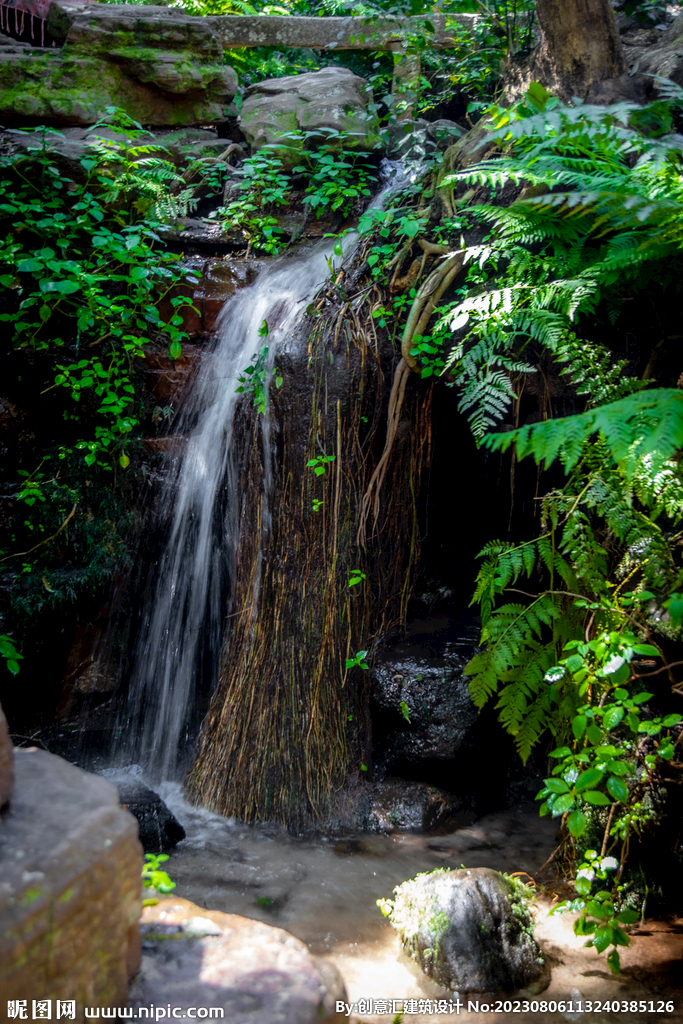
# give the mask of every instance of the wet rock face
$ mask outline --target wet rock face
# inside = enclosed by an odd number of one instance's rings
[[[1,705],[0,708],[0,811],[8,804],[12,794],[14,783],[14,748],[10,737],[6,720]]]
[[[146,853],[162,853],[172,848],[185,837],[185,830],[158,795],[142,783],[134,779],[115,780],[121,804],[127,810],[138,820],[139,838]]]
[[[446,823],[461,807],[461,800],[434,786],[402,779],[386,778],[375,785],[371,806],[366,827],[373,831],[384,832],[426,832]]]
[[[376,760],[391,773],[405,775],[410,766],[419,769],[432,762],[450,762],[470,744],[472,731],[478,721],[478,713],[469,696],[468,679],[462,672],[475,651],[473,627],[463,627],[464,636],[446,615],[436,615],[411,623],[408,637],[381,652],[370,674],[373,714],[373,736]]]
[[[535,986],[535,991],[540,991],[547,972],[542,953],[532,935],[532,921],[519,890],[501,874],[488,868],[450,870],[420,875],[398,887],[390,922],[399,931],[404,947],[428,975],[439,984],[460,994],[510,992]]]
[[[333,966],[319,961],[310,954],[305,944],[284,930],[236,915],[206,910],[186,900],[170,898],[144,910],[142,925],[142,969],[130,993],[133,1007],[170,1004],[176,1007],[221,1007],[226,1019],[236,1024],[332,1024],[343,1019],[335,1013],[335,1001],[347,999],[343,981]]]
[[[187,16],[180,10],[163,7],[144,7],[145,17],[141,17],[139,8],[126,5],[53,2],[49,9],[47,26],[50,36],[64,43],[61,49],[43,50],[19,44],[0,47],[0,114],[5,121],[41,122],[74,125],[92,124],[104,114],[107,106],[119,106],[140,123],[156,125],[193,125],[224,120],[237,88],[237,77],[233,69],[223,64],[222,45],[209,20]]]
[[[104,1007],[125,1006],[129,979],[137,973],[140,952],[139,927],[142,854],[133,817],[120,808],[116,791],[108,782],[43,751],[17,749],[14,754],[16,779],[11,808],[0,829],[0,1006],[5,1008],[8,1000],[29,998],[76,1000],[80,1011],[83,1004]]]
[[[246,90],[240,117],[240,127],[254,152],[274,143],[281,134],[299,131],[319,133],[316,137],[323,141],[327,138],[326,129],[354,133],[345,143],[346,148],[364,152],[372,150],[378,142],[378,120],[368,109],[372,94],[371,88],[366,81],[345,68],[329,67],[317,72],[266,80],[252,86]],[[295,149],[277,151],[285,165],[293,166],[298,160]],[[293,140],[287,140],[288,146],[297,146]]]

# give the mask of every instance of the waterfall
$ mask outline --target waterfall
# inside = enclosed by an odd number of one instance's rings
[[[270,262],[253,284],[231,296],[220,315],[215,348],[204,360],[176,425],[177,436],[187,438],[158,497],[162,509],[173,509],[166,547],[150,570],[144,610],[135,643],[135,654],[126,709],[115,751],[115,760],[141,763],[150,777],[171,778],[177,773],[179,757],[192,745],[196,726],[192,714],[198,678],[217,678],[220,653],[224,643],[232,569],[239,532],[239,494],[233,438],[236,404],[242,397],[236,390],[240,373],[265,343],[258,330],[267,322],[270,369],[278,348],[302,319],[309,302],[329,274],[330,260],[340,240],[331,237],[294,256]],[[269,481],[273,479],[269,412],[259,417],[264,461],[261,551],[269,522]],[[384,178],[394,177],[372,203],[378,207],[389,190],[396,188],[396,168],[385,161]],[[344,246],[348,253],[354,239],[348,235]]]

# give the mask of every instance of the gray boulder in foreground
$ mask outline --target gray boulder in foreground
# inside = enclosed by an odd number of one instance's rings
[[[488,868],[453,870],[442,869],[419,875],[396,888],[390,920],[400,934],[404,948],[431,978],[443,987],[459,993],[489,993],[517,991],[532,986],[539,992],[547,971],[543,956],[533,937],[533,925],[521,887],[500,873]]]
[[[144,909],[141,928],[143,953],[141,971],[131,990],[131,1004],[136,1009],[150,1005],[178,1007],[183,1013],[189,1007],[212,1007],[221,1009],[225,1021],[231,1024],[338,1024],[349,1019],[336,1011],[336,1002],[348,999],[342,978],[334,966],[313,956],[301,940],[282,929],[236,915],[206,910],[179,897],[172,897]]]

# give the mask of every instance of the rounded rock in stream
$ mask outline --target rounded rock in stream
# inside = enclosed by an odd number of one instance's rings
[[[334,967],[313,957],[303,942],[284,930],[236,915],[206,910],[186,900],[172,897],[144,910],[142,921],[142,970],[131,991],[131,1003],[135,1007],[171,1005],[183,1009],[194,1007],[221,1008],[230,1024],[333,1024],[346,1018],[336,1013],[335,1002],[347,998],[343,981]]]
[[[134,778],[118,779],[111,780],[117,788],[121,805],[138,820],[139,838],[145,852],[156,854],[162,853],[172,848],[185,837],[185,830],[162,800],[159,795]]]
[[[520,884],[489,868],[449,870],[442,869],[419,875],[397,887],[389,917],[400,935],[404,948],[439,985],[461,994],[509,992],[533,987],[536,993],[547,985],[547,968],[542,954],[533,937],[533,922]]]

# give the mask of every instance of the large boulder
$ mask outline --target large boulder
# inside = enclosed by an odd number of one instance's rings
[[[245,93],[240,116],[240,127],[254,152],[277,142],[284,133],[310,133],[308,141],[287,139],[286,145],[293,148],[276,150],[284,164],[291,166],[297,162],[297,151],[328,140],[333,132],[351,133],[344,141],[344,148],[368,153],[379,143],[377,115],[371,110],[372,90],[366,81],[344,67],[329,67],[317,72],[266,80],[249,87]]]
[[[184,126],[225,120],[238,83],[234,70],[223,64],[223,49],[210,21],[185,15],[181,10],[173,8],[76,2],[55,2],[49,8],[47,26],[51,36],[63,42],[62,48],[40,49],[10,41],[0,44],[0,117],[7,123],[91,124],[105,115],[107,106],[119,107],[142,124]]]
[[[43,999],[76,1000],[80,1016],[83,1005],[106,1007],[125,1006],[129,979],[137,973],[140,957],[139,928],[142,856],[135,819],[119,807],[117,790],[106,781],[88,773],[51,754],[34,749],[15,749],[16,780],[10,812],[0,827],[0,1007],[6,1007],[8,1000]]]
[[[11,797],[14,785],[14,748],[9,734],[6,719],[0,705],[0,810],[8,804]]]
[[[169,1004],[182,1009],[201,1006],[223,1008],[225,1019],[234,1024],[329,1024],[347,1019],[335,1011],[336,1002],[347,998],[343,982],[335,968],[314,958],[303,942],[284,930],[236,915],[206,910],[186,900],[172,897],[144,910],[142,922],[142,968],[131,992],[132,1007]]]
[[[396,887],[394,902],[389,901],[391,923],[399,932],[404,948],[439,985],[459,993],[491,993],[517,991],[532,986],[539,992],[547,975],[547,969],[541,952],[533,937],[533,926],[521,886],[500,873],[488,868],[452,870],[441,869],[420,875]]]

